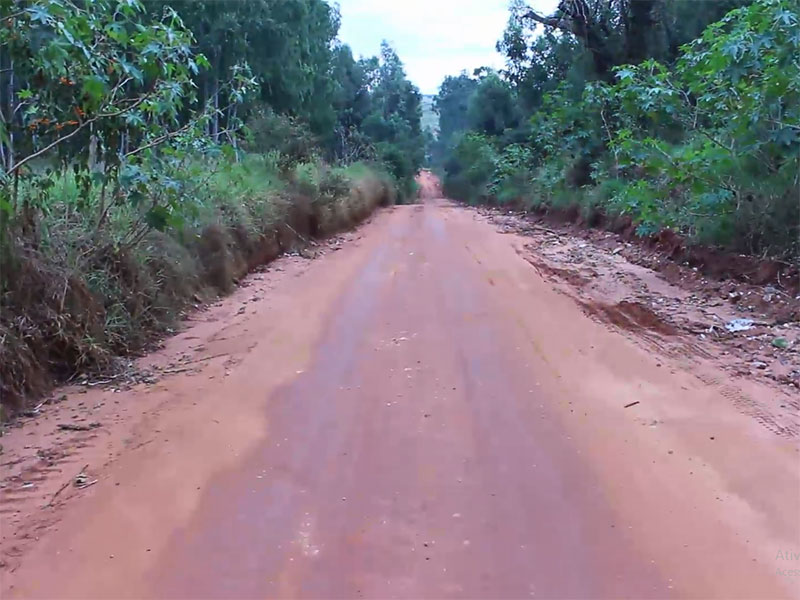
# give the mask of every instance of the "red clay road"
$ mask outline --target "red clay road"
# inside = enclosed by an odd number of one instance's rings
[[[114,458],[96,467],[98,483],[59,506],[57,519],[44,524],[14,569],[3,571],[3,597],[84,598],[768,598],[797,596],[800,579],[800,482],[797,441],[776,436],[736,409],[737,399],[770,402],[769,391],[753,388],[743,392],[697,358],[694,368],[588,316],[571,299],[555,291],[520,254],[523,239],[499,233],[477,213],[437,200],[421,205],[383,210],[359,231],[359,238],[315,260],[283,259],[147,360],[156,363],[189,351],[204,359],[197,368],[127,392],[92,391],[87,400],[109,398],[141,415],[125,417],[79,452]]]

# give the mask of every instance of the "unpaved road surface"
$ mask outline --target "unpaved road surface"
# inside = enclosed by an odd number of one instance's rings
[[[739,381],[680,347],[679,336],[665,346],[614,327],[556,288],[525,256],[530,239],[500,233],[483,216],[436,199],[423,205],[382,210],[368,224],[315,259],[285,257],[251,278],[233,296],[193,316],[187,328],[137,365],[154,377],[126,386],[98,386],[43,408],[43,415],[6,435],[2,495],[2,597],[77,598],[597,598],[779,598],[800,594],[800,455],[797,437],[789,431],[769,429],[741,407],[785,405],[787,393],[757,382]],[[88,425],[85,431],[57,429],[66,422]]]

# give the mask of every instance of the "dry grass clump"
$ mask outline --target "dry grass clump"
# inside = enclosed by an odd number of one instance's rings
[[[369,216],[377,206],[392,204],[396,198],[393,180],[362,165],[333,169],[318,163],[299,166],[283,185],[276,185],[274,177],[260,189],[258,176],[250,172],[235,182],[213,181],[193,211],[200,216],[177,230],[150,231],[134,246],[119,245],[112,230],[90,238],[80,221],[65,219],[48,229],[47,244],[35,236],[18,235],[0,247],[0,421],[23,408],[25,400],[45,393],[54,385],[81,373],[111,369],[117,357],[143,351],[152,340],[172,329],[188,305],[210,295],[230,293],[246,272],[304,244],[309,239],[323,237],[351,228]]]

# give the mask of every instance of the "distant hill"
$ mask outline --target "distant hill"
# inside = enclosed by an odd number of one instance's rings
[[[439,117],[433,106],[434,95],[423,95],[422,98],[422,123],[421,121],[423,132],[426,128],[430,128],[434,134],[438,136],[439,128]]]

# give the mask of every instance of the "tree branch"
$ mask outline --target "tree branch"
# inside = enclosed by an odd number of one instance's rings
[[[544,17],[540,15],[531,9],[523,15],[523,18],[527,18],[543,25],[560,29],[567,32],[572,33],[571,28],[567,27],[563,18],[554,16]]]
[[[102,113],[83,122],[71,132],[60,137],[41,149],[26,157],[10,167],[9,171],[13,170],[18,172],[19,169],[27,163],[43,155],[53,148],[74,136],[86,127],[99,120],[106,118],[112,118],[117,117],[135,108],[147,99],[147,95],[141,97],[129,106],[113,113]]]
[[[194,121],[192,121],[178,129],[167,133],[152,140],[146,144],[124,154],[123,157],[126,158],[133,156],[147,149],[157,146],[166,141],[186,131],[194,125]]]

